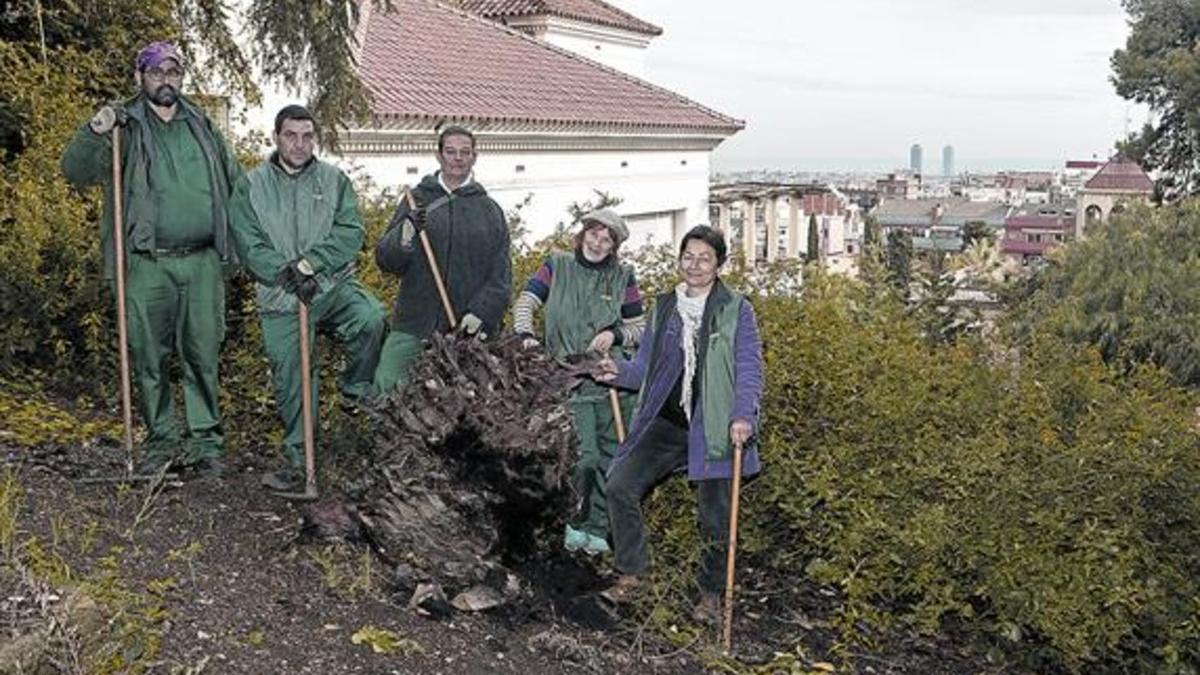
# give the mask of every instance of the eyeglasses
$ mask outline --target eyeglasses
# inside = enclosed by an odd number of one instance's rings
[[[160,68],[154,68],[148,69],[143,72],[143,76],[148,79],[156,81],[160,81],[168,78],[174,80],[180,80],[184,77],[185,73],[184,69],[177,67],[174,67],[164,70]]]
[[[704,268],[715,266],[716,258],[708,254],[695,255],[690,253],[685,253],[680,258],[680,265],[683,267],[689,267],[696,266]]]

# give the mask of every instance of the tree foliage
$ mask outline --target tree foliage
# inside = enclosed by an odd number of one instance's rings
[[[1174,198],[1200,191],[1200,55],[1194,47],[1200,39],[1200,4],[1184,0],[1122,0],[1132,26],[1124,48],[1115,50],[1111,58],[1112,80],[1118,94],[1124,98],[1149,106],[1156,118],[1119,145],[1120,150],[1147,167],[1161,172],[1160,189],[1167,198]]]
[[[1157,208],[1137,206],[1089,229],[1087,238],[1057,250],[1045,271],[1029,280],[1016,298],[1011,329],[1020,341],[1026,341],[1040,329],[1049,330],[1073,342],[1094,346],[1110,361],[1128,366],[1139,363],[1153,363],[1169,371],[1178,383],[1200,387],[1200,262],[1195,253],[1200,237],[1200,202],[1190,198],[1176,205]]]
[[[970,248],[977,242],[981,242],[990,243],[995,241],[996,234],[984,221],[969,221],[963,225],[961,234],[962,242],[962,250],[966,250]]]
[[[358,77],[355,55],[357,40],[355,33],[362,7],[356,0],[252,0],[248,14],[257,46],[256,58],[267,78],[281,82],[289,88],[309,94],[309,107],[326,132],[322,140],[336,149],[337,129],[349,122],[365,120],[369,114],[369,94]],[[369,0],[381,11],[390,7],[390,0]]]
[[[112,319],[99,267],[97,202],[74,195],[59,172],[58,160],[77,120],[62,112],[72,110],[80,93],[102,69],[101,56],[68,48],[58,49],[53,67],[42,62],[31,46],[14,43],[0,43],[0,94],[20,115],[20,153],[7,156],[0,179],[0,300],[0,371],[23,367],[55,367],[65,375],[75,374],[95,378],[111,371],[95,356],[111,340]]]
[[[903,228],[896,228],[888,232],[885,256],[889,279],[892,285],[906,297],[912,278],[913,242],[911,234]]]
[[[32,142],[52,142],[39,135],[38,117],[57,114],[75,124],[91,107],[83,101],[102,102],[127,96],[132,87],[133,57],[149,36],[177,37],[179,29],[172,19],[169,4],[164,2],[135,2],[131,0],[111,0],[100,2],[21,2],[8,4],[0,15],[0,42],[6,49],[7,67],[17,67],[36,72],[36,81],[19,82],[17,74],[9,72],[0,92],[0,154],[10,159],[21,152]],[[43,110],[37,107],[43,101],[27,89],[32,85],[45,93],[52,86],[70,91],[73,95],[55,103],[61,107]]]
[[[355,57],[357,27],[362,5],[354,0],[250,0],[245,14],[235,14],[225,0],[91,0],[8,3],[0,14],[0,41],[25,51],[30,61],[56,68],[63,50],[74,50],[92,57],[75,101],[58,112],[82,118],[98,104],[131,95],[134,55],[150,40],[171,40],[181,45],[190,75],[184,89],[190,93],[216,94],[252,104],[259,102],[261,81],[256,80],[256,66],[267,82],[276,83],[309,97],[309,105],[325,131],[326,144],[336,144],[337,130],[350,122],[365,120],[369,112],[369,95],[359,79]],[[0,147],[14,155],[24,147],[23,128],[32,113],[0,91]],[[391,0],[371,0],[373,10],[388,11]]]
[[[807,231],[805,258],[805,262],[809,263],[816,262],[820,256],[820,235],[818,229],[818,224],[815,212],[809,216]]]
[[[863,225],[862,246],[865,248],[871,245],[879,242],[880,227],[875,217],[871,215],[866,215],[863,219]]]
[[[955,296],[960,287],[955,272],[949,268],[947,257],[944,252],[936,251],[918,261],[914,275],[915,281],[911,311],[917,319],[926,341],[932,345],[949,344],[975,326],[977,318],[971,306],[958,302]]]

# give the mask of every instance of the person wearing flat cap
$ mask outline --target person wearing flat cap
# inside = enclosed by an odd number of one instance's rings
[[[66,148],[61,163],[66,178],[78,188],[101,184],[106,192],[100,233],[105,275],[111,282],[119,272],[126,275],[128,330],[141,416],[148,432],[143,445],[143,471],[156,471],[173,459],[209,475],[220,475],[224,448],[218,401],[218,352],[224,336],[224,268],[237,263],[227,228],[226,203],[243,170],[214,122],[181,93],[186,63],[176,46],[165,42],[152,42],[136,54],[134,77],[139,92],[128,101],[102,106],[89,121],[80,127]],[[121,156],[124,237],[128,251],[124,270],[115,270],[113,236],[112,133],[115,126],[123,126]],[[176,424],[170,378],[171,354],[178,356],[183,376],[186,445]]]
[[[514,331],[525,336],[526,347],[535,347],[533,315],[538,307],[544,308],[544,349],[556,360],[587,353],[609,356],[637,346],[645,326],[642,298],[633,269],[619,260],[617,251],[630,234],[623,219],[612,209],[600,209],[584,215],[571,252],[552,252],[524,288],[514,305]],[[605,495],[605,475],[618,446],[616,422],[607,387],[590,381],[581,385],[572,396],[571,403],[581,456],[573,472],[573,483],[582,506],[565,529],[564,547],[593,554],[609,551],[609,519]],[[621,414],[626,423],[632,406],[631,394],[619,395]]]

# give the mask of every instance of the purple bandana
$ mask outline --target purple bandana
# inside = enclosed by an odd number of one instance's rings
[[[134,64],[139,72],[158,67],[166,60],[171,59],[182,66],[184,61],[177,48],[168,42],[157,41],[149,44],[139,51]]]

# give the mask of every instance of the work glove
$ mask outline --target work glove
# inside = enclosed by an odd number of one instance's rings
[[[589,344],[588,351],[599,353],[607,353],[611,348],[615,341],[615,334],[613,330],[605,329],[596,335]]]
[[[469,335],[478,337],[481,339],[486,339],[486,334],[481,331],[483,323],[481,319],[472,313],[467,313],[462,318],[459,325],[459,329]]]
[[[530,333],[518,333],[518,337],[522,339],[521,345],[523,350],[530,350],[536,348],[540,345],[539,341]]]
[[[95,114],[89,122],[89,126],[94,133],[101,135],[108,133],[116,126],[125,126],[128,121],[128,115],[125,109],[118,105],[110,104],[101,107]]]
[[[410,210],[405,216],[401,226],[401,244],[406,247],[411,246],[414,238],[419,232],[425,229],[427,212],[424,207],[418,205],[418,208]]]
[[[309,263],[301,257],[284,266],[276,275],[276,284],[288,293],[297,294],[300,285],[307,279],[313,279],[314,271]]]
[[[296,289],[295,294],[298,299],[306,305],[311,305],[313,300],[320,291],[319,281],[313,276],[308,276],[301,280]]]

